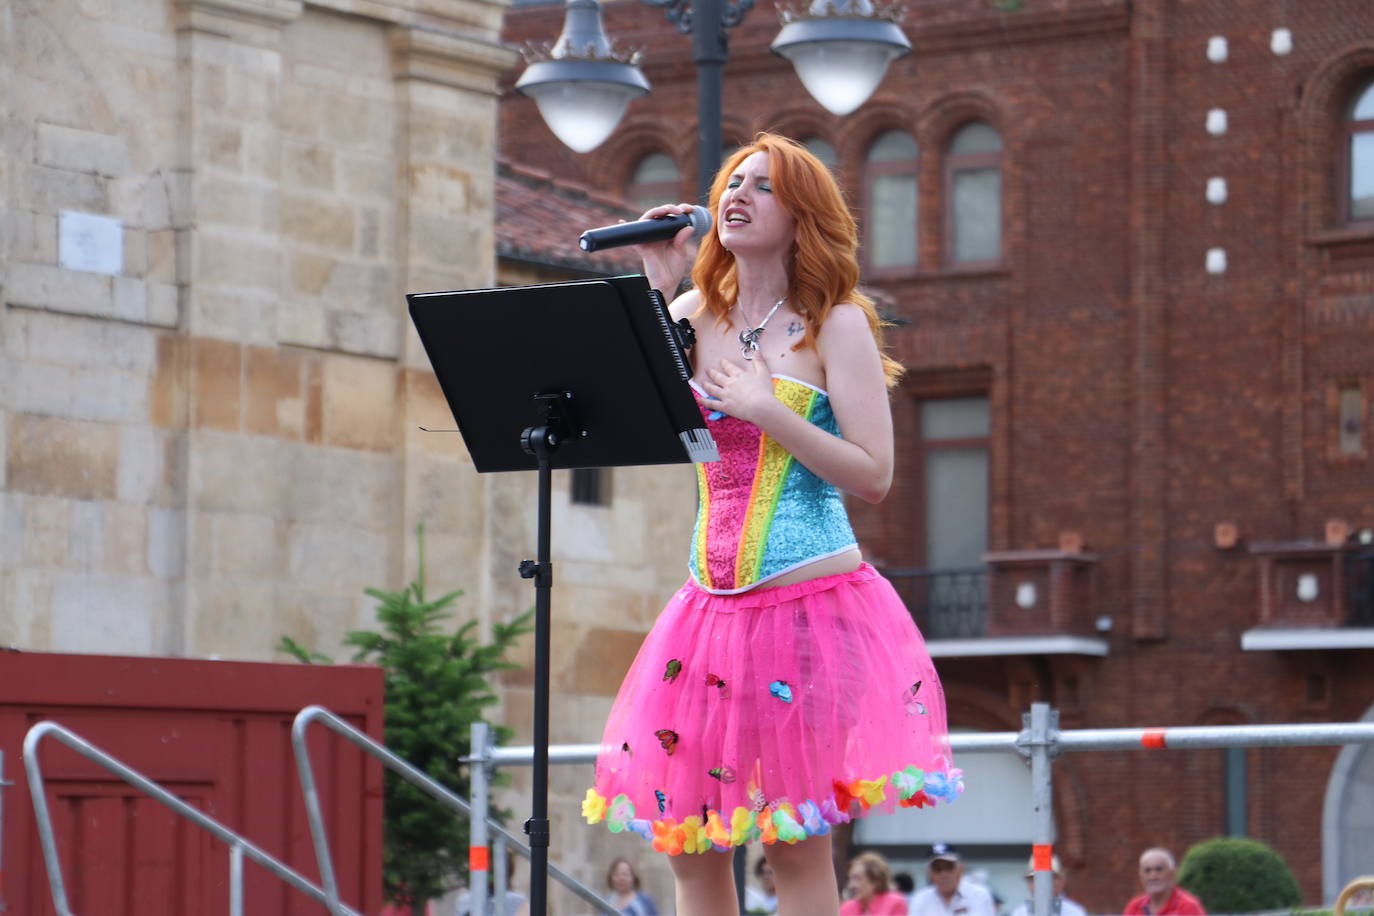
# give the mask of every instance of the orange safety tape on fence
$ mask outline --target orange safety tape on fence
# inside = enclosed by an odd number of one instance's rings
[[[1154,749],[1162,749],[1166,748],[1165,729],[1151,729],[1146,731],[1142,734],[1141,743],[1143,747]]]
[[[475,846],[470,846],[469,855],[469,864],[470,870],[477,870],[484,871],[489,870],[490,854],[490,849],[486,846]]]

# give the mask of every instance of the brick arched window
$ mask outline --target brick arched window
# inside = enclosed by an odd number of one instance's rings
[[[864,164],[863,186],[864,190],[863,230],[866,267],[872,272],[879,273],[915,267],[917,263],[918,215],[917,175],[918,146],[913,137],[903,131],[892,130],[879,135],[869,149]]]
[[[1343,161],[1345,214],[1348,222],[1374,222],[1374,77],[1368,77],[1353,95],[1347,109],[1344,124],[1345,141],[1342,145],[1344,152]]]
[[[801,141],[802,145],[834,172],[838,163],[838,154],[835,147],[828,141],[822,138],[813,136]]]
[[[946,249],[948,260],[963,266],[983,264],[992,265],[1001,262],[1002,191],[1001,187],[1002,141],[999,133],[986,122],[976,121],[964,125],[953,136],[945,157]]]
[[[655,205],[678,202],[681,196],[681,175],[677,163],[665,153],[655,152],[643,157],[636,166],[623,196],[634,206],[646,209]]]

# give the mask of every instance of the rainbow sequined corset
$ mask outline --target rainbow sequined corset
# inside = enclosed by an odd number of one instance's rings
[[[705,590],[720,594],[742,592],[803,565],[857,546],[839,489],[812,473],[779,444],[753,424],[715,411],[699,389],[698,401],[721,456],[719,461],[697,464],[699,505],[689,568],[694,579]],[[773,376],[774,391],[779,400],[818,428],[841,435],[826,392],[787,376]]]

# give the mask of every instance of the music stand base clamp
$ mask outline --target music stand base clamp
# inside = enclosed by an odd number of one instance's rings
[[[552,563],[541,563],[529,559],[520,561],[518,569],[521,578],[534,579],[535,588],[552,587],[553,583],[552,576]]]
[[[537,847],[548,848],[550,841],[550,821],[546,818],[537,818],[531,817],[524,823],[524,831],[529,838],[529,844],[532,849]]]

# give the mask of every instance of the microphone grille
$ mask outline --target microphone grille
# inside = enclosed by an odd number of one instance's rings
[[[712,215],[708,209],[700,205],[695,205],[691,212],[690,219],[690,223],[694,231],[694,237],[700,238],[709,230],[712,224]]]

